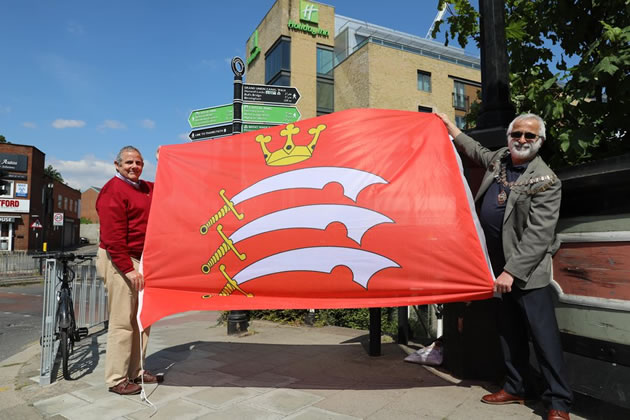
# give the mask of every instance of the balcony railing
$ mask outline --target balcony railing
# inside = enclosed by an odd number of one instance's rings
[[[452,92],[453,103],[453,107],[458,110],[461,110],[467,112],[469,111],[469,104],[470,106],[469,96],[453,93]]]

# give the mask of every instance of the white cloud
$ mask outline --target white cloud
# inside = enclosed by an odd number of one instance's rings
[[[7,114],[11,112],[12,110],[13,109],[9,106],[1,106],[0,104],[0,114]]]
[[[52,124],[53,127],[58,129],[84,127],[86,124],[84,121],[80,120],[72,120],[60,119],[56,119]]]
[[[156,122],[150,119],[145,119],[141,121],[141,126],[148,129],[152,129],[155,128]]]
[[[62,176],[65,182],[72,187],[81,191],[84,191],[92,186],[100,188],[110,179],[115,175],[115,167],[113,161],[105,161],[97,158],[92,155],[88,155],[79,160],[60,160],[53,157],[47,160],[45,165],[52,165]],[[145,161],[145,167],[141,179],[147,180],[151,181],[155,179],[156,165],[150,161]]]
[[[22,125],[27,128],[31,128],[32,129],[37,128],[37,124],[33,122],[30,122],[26,121],[28,122],[23,122]]]
[[[102,130],[105,129],[126,129],[126,125],[123,123],[119,121],[115,120],[106,120],[97,128]]]

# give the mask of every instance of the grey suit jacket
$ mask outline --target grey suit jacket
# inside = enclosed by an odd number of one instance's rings
[[[503,250],[506,263],[504,270],[515,276],[515,285],[522,289],[533,289],[546,286],[550,283],[552,270],[551,257],[558,250],[559,242],[555,236],[555,230],[558,219],[561,199],[561,182],[554,173],[538,155],[529,164],[526,170],[517,180],[517,184],[527,181],[525,185],[516,185],[512,187],[506,205],[502,230]],[[486,169],[479,191],[475,198],[476,202],[480,200],[488,189],[500,169],[501,158],[509,158],[509,150],[505,147],[493,152],[463,133],[453,140],[458,150]]]

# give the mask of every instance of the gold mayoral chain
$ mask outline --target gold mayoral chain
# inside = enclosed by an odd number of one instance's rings
[[[529,185],[544,181],[550,181],[549,183],[542,186],[534,191],[530,191],[530,194],[535,192],[544,191],[547,187],[555,182],[555,176],[549,176],[549,175],[517,181],[507,182],[507,175],[506,164],[502,162],[500,166],[500,171],[494,175],[495,180],[501,185],[511,189],[514,187]],[[507,195],[506,191],[502,189],[497,197],[498,204],[503,205],[507,200]]]

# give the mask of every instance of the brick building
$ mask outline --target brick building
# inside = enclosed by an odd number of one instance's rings
[[[101,188],[96,187],[92,186],[86,190],[81,193],[81,201],[80,218],[88,220],[93,223],[99,223],[99,219],[96,210],[96,200],[100,192]]]
[[[5,143],[0,143],[0,170],[5,171],[4,180],[8,182],[8,193],[0,197],[0,251],[28,250],[35,251],[43,249],[45,242],[48,250],[59,250],[63,247],[70,247],[79,243],[79,224],[80,192],[44,174],[45,154],[33,146]],[[52,220],[56,215],[56,223]]]
[[[351,108],[377,108],[429,112],[438,111],[446,113],[460,128],[466,128],[464,119],[481,88],[480,58],[466,54],[461,48],[445,47],[441,43],[336,14],[333,6],[311,1],[277,0],[250,36],[246,48],[246,83],[297,86],[301,96],[297,106],[303,119]]]

